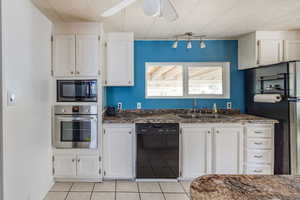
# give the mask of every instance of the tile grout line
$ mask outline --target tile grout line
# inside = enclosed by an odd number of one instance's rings
[[[139,198],[141,200],[141,196],[140,191],[139,184],[140,183],[136,182],[138,190]]]
[[[66,194],[65,200],[67,200],[68,197],[71,190],[71,188],[72,188],[74,183],[72,181],[71,186],[67,192],[67,196]]]
[[[190,197],[186,191],[184,185],[183,187],[182,181],[179,181],[179,183],[181,186],[185,194],[187,195],[188,199],[190,199]]]
[[[92,200],[92,198],[94,191],[96,183],[94,183],[90,197],[90,200]]]
[[[115,195],[114,200],[116,200],[117,196],[117,180],[115,180]]]
[[[165,195],[163,191],[160,183],[158,183],[159,186],[164,199],[165,200],[166,200],[166,199]]]

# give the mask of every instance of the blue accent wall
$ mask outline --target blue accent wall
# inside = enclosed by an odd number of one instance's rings
[[[244,72],[237,69],[238,44],[237,40],[210,40],[206,41],[207,48],[203,49],[199,49],[199,42],[193,41],[193,49],[186,49],[186,41],[180,41],[177,49],[171,48],[173,41],[135,41],[134,62],[135,72],[134,76],[135,80],[135,86],[131,87],[107,87],[107,106],[116,106],[118,102],[123,102],[123,109],[136,109],[136,103],[141,101],[143,110],[144,109],[175,108],[192,108],[193,99],[145,99],[145,63],[148,62],[230,62],[231,64],[230,74],[231,78],[231,99],[197,99],[198,108],[212,108],[213,103],[217,103],[219,108],[226,108],[226,102],[231,101],[233,108],[238,109],[244,112],[245,108],[244,99]]]

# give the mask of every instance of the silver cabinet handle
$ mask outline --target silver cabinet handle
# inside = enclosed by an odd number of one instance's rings
[[[216,133],[219,134],[220,133],[217,129]]]
[[[254,131],[255,134],[262,134],[264,132],[260,131]]]
[[[264,143],[260,142],[254,142],[255,145],[262,145]]]
[[[80,74],[79,70],[78,72],[77,70],[76,74]]]
[[[73,71],[70,72],[73,76],[74,72]]]
[[[131,130],[130,132],[129,130],[129,134],[132,134]]]
[[[72,162],[75,162],[75,159],[72,159]]]
[[[261,173],[263,171],[261,170],[254,170],[253,172],[257,173]]]
[[[254,155],[255,158],[262,158],[264,156],[260,155]]]
[[[206,132],[209,134],[212,132],[210,131]]]
[[[80,159],[78,159],[78,162],[80,162]]]

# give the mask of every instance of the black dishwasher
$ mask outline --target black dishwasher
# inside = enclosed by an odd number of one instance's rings
[[[136,178],[141,179],[174,179],[179,177],[179,123],[136,123],[137,143],[137,167]]]

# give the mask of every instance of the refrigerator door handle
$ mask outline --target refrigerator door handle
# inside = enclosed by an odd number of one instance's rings
[[[296,98],[300,97],[300,69],[299,71],[300,66],[300,62],[290,62],[289,65],[289,97],[298,99]]]
[[[300,158],[299,160],[300,152],[300,102],[290,102],[290,128],[290,148],[291,174],[294,175],[299,175],[300,173]]]

